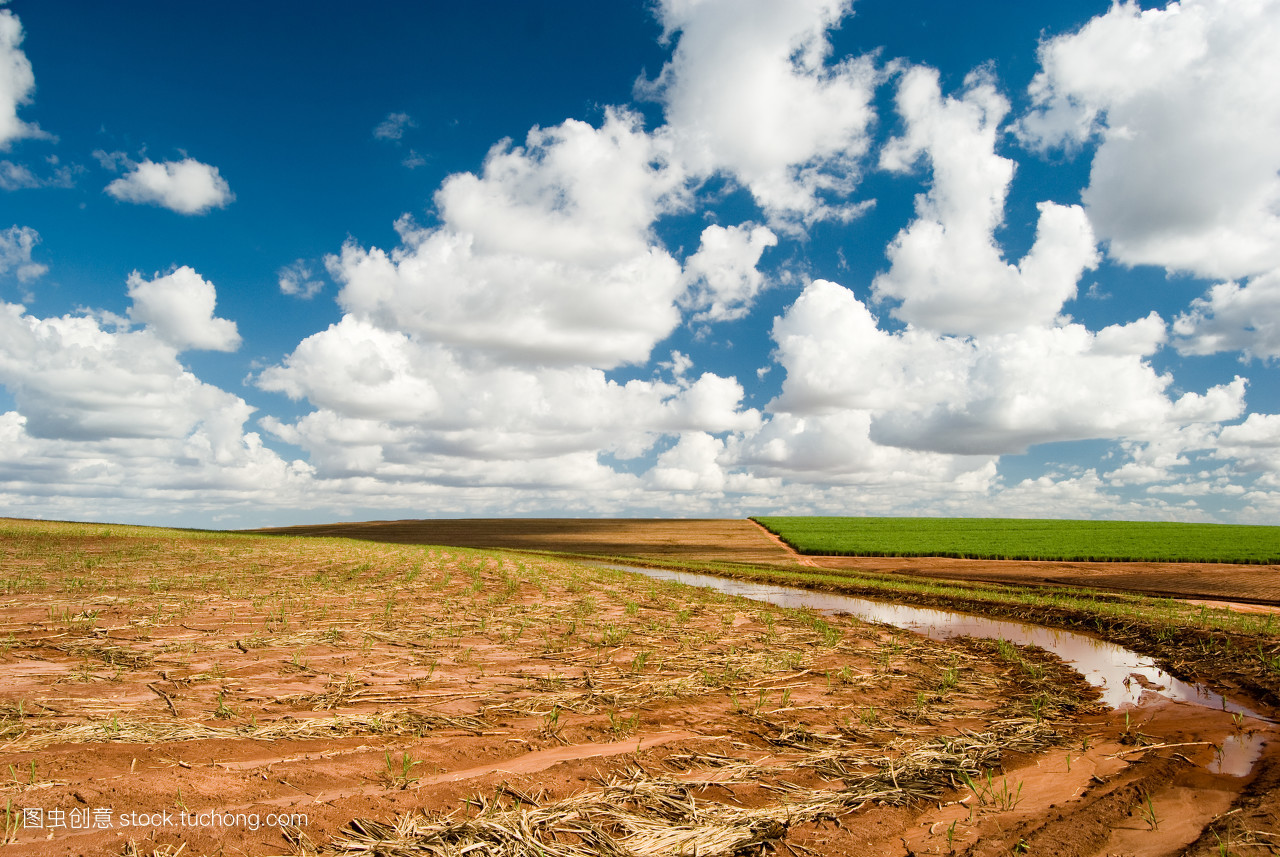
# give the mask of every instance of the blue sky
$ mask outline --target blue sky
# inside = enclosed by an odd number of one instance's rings
[[[707,0],[634,3],[386,4],[357,12],[337,3],[221,5],[9,1],[0,5],[0,515],[231,527],[359,518],[515,515],[720,516],[773,513],[1091,517],[1274,523],[1280,505],[1280,106],[1280,2],[1176,4]]]

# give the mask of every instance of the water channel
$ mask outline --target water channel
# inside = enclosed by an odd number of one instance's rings
[[[828,614],[847,613],[864,620],[886,624],[938,640],[967,636],[1007,640],[1022,645],[1035,645],[1051,652],[1076,669],[1101,693],[1103,701],[1113,709],[1141,709],[1168,701],[1221,712],[1224,736],[1210,772],[1241,776],[1247,774],[1260,753],[1274,721],[1229,700],[1202,685],[1181,681],[1159,668],[1152,659],[1117,645],[1073,632],[1025,623],[992,619],[963,613],[903,605],[772,584],[763,584],[699,574],[611,564],[592,564],[637,573],[656,579],[672,581],[791,608],[809,608]],[[1238,728],[1246,721],[1252,729]]]

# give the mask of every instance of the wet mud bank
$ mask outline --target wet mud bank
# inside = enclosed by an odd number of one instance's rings
[[[1153,854],[1244,853],[1240,848],[1270,849],[1280,843],[1280,728],[1269,710],[1224,696],[1203,683],[1182,681],[1159,667],[1154,659],[1116,644],[1066,630],[951,611],[684,572],[614,565],[618,569],[792,608],[807,608],[829,615],[848,615],[944,641],[972,638],[976,648],[1000,651],[1015,645],[1048,652],[1079,673],[1096,691],[1106,711],[1080,718],[1084,733],[1077,747],[1052,749],[1020,768],[1011,759],[1003,766],[1019,779],[1017,798],[1009,796],[1006,776],[1002,800],[1010,810],[1025,801],[1042,811],[1036,818],[1003,820],[1014,825],[1014,846],[1032,854]],[[908,853],[1008,853],[982,844],[982,833],[962,850],[955,848],[955,822],[973,819],[973,807],[962,804],[957,808],[941,807],[921,819],[928,830],[902,838]],[[946,852],[931,851],[930,842],[940,828],[951,830]],[[1000,802],[1002,792],[991,782],[984,796],[981,782],[971,798]],[[1001,825],[999,839],[1006,842],[1008,830]]]
[[[1159,665],[1167,673],[1189,683],[1210,685],[1229,697],[1250,701],[1256,709],[1280,717],[1280,647],[1274,638],[1264,646],[1254,637],[1216,629],[1190,626],[1164,627],[1113,611],[1110,615],[1053,603],[1023,604],[1016,597],[999,598],[984,584],[950,583],[945,595],[910,589],[887,589],[833,572],[796,567],[805,579],[797,585],[797,574],[756,567],[729,566],[715,568],[715,577],[821,593],[951,611],[1077,632],[1109,641],[1143,655]],[[1090,602],[1124,605],[1131,596],[1090,592]],[[666,570],[681,570],[667,563]],[[818,572],[819,576],[809,577],[808,572]]]

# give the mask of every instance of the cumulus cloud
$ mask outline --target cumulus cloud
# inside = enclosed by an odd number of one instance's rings
[[[389,478],[414,474],[422,478],[441,478],[453,464],[471,473],[477,461],[506,462],[500,469],[508,479],[544,469],[546,460],[566,456],[594,456],[604,451],[622,458],[635,458],[664,434],[698,430],[717,432],[750,430],[759,424],[759,412],[739,408],[744,391],[736,381],[705,373],[696,380],[613,382],[601,370],[583,366],[551,367],[508,365],[472,366],[457,350],[403,332],[386,330],[350,315],[328,329],[307,338],[279,365],[261,372],[257,386],[311,402],[318,410],[289,426],[274,420],[266,424],[278,436],[309,449],[322,474],[333,476],[357,471]]]
[[[869,56],[830,62],[831,46],[826,33],[849,13],[849,0],[798,0],[782,3],[765,0],[708,0],[696,3],[666,0],[658,11],[668,38],[680,33],[673,57],[653,83],[640,83],[640,91],[660,100],[682,164],[698,176],[726,172],[747,187],[769,216],[771,224],[782,229],[824,218],[850,218],[863,209],[845,201],[859,180],[860,161],[869,148],[868,128],[874,119],[872,100],[878,72]]]
[[[907,133],[890,141],[881,152],[880,163],[884,169],[903,173],[925,158],[933,170],[930,192],[916,198],[917,219],[897,235],[887,250],[892,267],[873,281],[876,298],[901,301],[891,312],[898,319],[939,332],[966,335],[1016,330],[1034,324],[1051,324],[1065,301],[1074,297],[1080,276],[1099,262],[1092,231],[1082,208],[1042,201],[1035,244],[1017,266],[1006,262],[993,234],[1003,221],[1005,200],[1014,171],[1014,162],[995,153],[1000,122],[1008,111],[1008,103],[985,74],[971,74],[961,97],[942,97],[937,71],[916,66],[903,74],[896,99]]]
[[[133,302],[127,313],[134,321],[146,325],[157,337],[178,350],[196,349],[226,351],[236,351],[241,341],[234,322],[213,316],[216,300],[215,286],[189,267],[183,266],[163,276],[158,274],[148,281],[135,271],[128,277],[128,293]]]
[[[1233,460],[1235,465],[1244,470],[1262,474],[1261,484],[1271,489],[1280,489],[1280,414],[1252,413],[1239,425],[1223,427],[1218,436],[1214,456],[1221,459]]]
[[[40,319],[24,314],[22,306],[4,304],[0,313],[1,340],[0,367],[4,384],[13,394],[30,436],[52,439],[99,440],[127,438],[182,438],[206,423],[224,446],[231,441],[227,427],[241,425],[252,410],[242,400],[198,380],[178,364],[175,347],[150,330],[111,330],[92,315]]]
[[[1213,278],[1240,278],[1280,267],[1280,150],[1274,144],[1280,133],[1280,8],[1271,2],[1236,3],[1223,0],[1188,0],[1145,11],[1135,2],[1118,3],[1077,31],[1045,41],[1038,52],[1042,68],[1029,87],[1035,108],[1018,125],[1021,138],[1032,148],[1077,148],[1096,139],[1090,183],[1082,196],[1099,237],[1109,242],[1110,255],[1127,265],[1150,264]]]
[[[13,141],[28,138],[50,138],[35,124],[22,121],[18,117],[18,108],[31,102],[35,87],[35,78],[31,63],[20,48],[24,35],[19,18],[8,9],[0,9],[0,150],[7,150]]]
[[[828,281],[814,281],[773,327],[779,363],[788,371],[781,394],[769,409],[800,415],[863,411],[869,413],[869,438],[883,445],[963,455],[994,455],[1023,452],[1032,444],[1142,434],[1179,419],[1165,392],[1172,378],[1157,374],[1145,358],[1162,342],[1164,325],[1157,316],[1104,329],[1096,334],[1077,324],[1035,328],[977,338],[938,337],[914,328],[892,334],[879,328],[874,315],[848,290]]]
[[[727,479],[725,471],[718,460],[725,450],[724,442],[705,432],[691,432],[682,435],[674,446],[660,454],[655,465],[646,475],[651,486],[659,490],[690,492],[722,492],[726,486]]]
[[[1224,278],[1174,321],[1175,345],[1181,353],[1201,355],[1237,350],[1249,357],[1272,358],[1280,354],[1280,328],[1268,322],[1280,307],[1280,154],[1273,141],[1280,136],[1280,56],[1273,47],[1280,39],[1280,7],[1273,3],[1232,3],[1219,0],[1188,0],[1145,11],[1133,2],[1116,4],[1076,32],[1045,41],[1038,51],[1042,67],[1030,87],[1034,108],[1017,123],[1018,136],[1033,149],[1078,148],[1095,143],[1089,185],[1082,194],[1092,223],[1114,259],[1129,265],[1149,264],[1211,278]]]
[[[761,430],[744,439],[737,461],[758,476],[781,478],[789,482],[822,486],[849,486],[912,487],[915,501],[931,494],[940,499],[959,493],[980,493],[990,488],[996,475],[996,458],[988,455],[958,455],[897,447],[876,442],[870,435],[872,417],[870,411],[852,409],[815,415],[804,415],[778,410],[773,413]]]
[[[1232,282],[1214,284],[1204,296],[1193,301],[1189,310],[1176,318],[1173,325],[1176,348],[1183,354],[1204,355],[1227,351],[1241,351],[1246,358],[1280,359],[1280,269],[1250,279],[1245,285]]]
[[[218,427],[198,422],[187,436],[109,438],[100,440],[42,436],[33,432],[31,421],[19,411],[0,412],[0,444],[7,454],[0,461],[0,502],[13,509],[71,520],[183,521],[223,519],[237,509],[246,509],[249,522],[257,520],[264,506],[276,505],[301,509],[315,505],[307,489],[312,483],[309,467],[302,461],[286,462],[264,446],[257,432],[242,433],[231,446],[215,438]]]
[[[134,302],[157,321],[137,328],[118,316],[86,313],[45,318],[30,315],[19,305],[0,302],[0,383],[13,397],[16,409],[0,415],[0,496],[22,508],[102,518],[102,497],[110,500],[111,515],[162,518],[172,514],[176,503],[195,511],[223,511],[239,504],[304,504],[312,469],[302,461],[286,462],[264,445],[258,433],[243,431],[253,408],[239,397],[199,380],[178,360],[179,348],[156,328],[170,332],[191,320],[163,305],[178,292],[199,303],[203,286],[184,289],[181,271],[168,278],[140,284]]]
[[[283,294],[309,300],[321,291],[324,286],[323,282],[314,278],[315,273],[310,262],[304,259],[299,259],[294,262],[281,268],[278,272],[278,283],[280,290]]]
[[[1171,403],[1164,393],[1172,378],[1157,374],[1140,355],[1118,355],[1093,352],[1094,336],[1081,325],[1068,326],[1001,335],[969,343],[970,351],[961,386],[943,401],[917,404],[917,411],[900,410],[881,416],[874,425],[873,437],[882,442],[917,448],[970,453],[1019,453],[1036,444],[1095,438],[1110,438],[1145,433],[1169,420]]]
[[[149,159],[130,165],[130,171],[106,186],[105,191],[118,200],[135,203],[157,205],[185,215],[203,214],[211,209],[226,207],[236,198],[217,168],[189,157],[180,161],[154,162]]]
[[[693,322],[711,322],[731,320],[745,316],[751,309],[755,298],[764,285],[764,276],[757,268],[764,249],[777,245],[777,236],[765,226],[709,226],[702,232],[699,250],[686,260],[684,268],[688,291],[681,297],[681,305],[694,312]]]
[[[257,376],[258,387],[310,402],[316,410],[294,421],[263,420],[273,434],[308,451],[321,479],[561,490],[575,485],[613,499],[666,490],[701,497],[810,498],[818,507],[852,497],[885,510],[988,501],[1001,489],[997,460],[1037,444],[1092,438],[1122,438],[1134,459],[1181,463],[1154,448],[1161,439],[1228,417],[1242,409],[1244,383],[1176,397],[1148,359],[1167,342],[1168,326],[1156,313],[1094,332],[1059,315],[1082,274],[1099,261],[1093,233],[1082,207],[1041,202],[1036,242],[1020,262],[1009,263],[995,240],[1015,168],[997,152],[1008,104],[987,75],[973,74],[956,96],[943,96],[936,71],[919,67],[901,73],[897,101],[904,129],[880,154],[882,168],[905,173],[927,164],[932,182],[910,223],[889,247],[890,269],[874,282],[874,296],[908,326],[891,333],[849,289],[815,280],[774,324],[775,358],[787,376],[767,415],[743,407],[744,390],[735,379],[693,371],[693,361],[677,352],[658,379],[615,382],[605,373],[626,364],[643,365],[683,317],[706,324],[744,317],[766,283],[759,261],[784,228],[829,215],[855,184],[870,115],[867,98],[876,76],[868,62],[829,63],[825,31],[848,10],[843,4],[771,4],[764,24],[712,2],[662,8],[669,36],[680,35],[674,58],[651,89],[666,105],[668,125],[646,134],[636,117],[611,109],[598,127],[572,120],[493,147],[480,171],[450,176],[435,196],[438,226],[399,221],[401,246],[386,250],[350,242],[327,262],[345,317]],[[708,226],[682,268],[652,234],[657,219],[688,206],[696,182],[719,172],[747,186],[773,225]],[[1093,473],[1022,488],[1063,507],[1101,491]],[[785,140],[734,132],[731,120],[771,129],[788,104],[836,119],[808,134],[808,113],[787,119],[799,131]],[[728,113],[699,113],[691,105],[722,90]],[[652,461],[637,477],[605,464],[607,458]]]
[[[1246,380],[1240,377],[1200,393],[1171,394],[1172,376],[1157,373],[1147,359],[1166,341],[1166,326],[1157,314],[1094,332],[1069,323],[977,337],[941,336],[912,327],[889,333],[850,291],[832,282],[815,281],[773,326],[777,360],[786,373],[781,395],[768,405],[765,427],[742,440],[740,464],[756,474],[821,485],[859,486],[864,491],[902,490],[896,503],[880,497],[875,508],[899,514],[922,507],[935,513],[1184,518],[1204,513],[1147,497],[1141,502],[1122,501],[1106,491],[1136,486],[1191,496],[1232,493],[1240,488],[1225,476],[1196,473],[1195,465],[1216,448],[1219,425],[1243,414]],[[1092,438],[1117,440],[1125,462],[1100,478],[1095,470],[1066,477],[1050,474],[1009,487],[999,482],[996,465],[1002,455],[1025,452],[1029,446]]]
[[[629,364],[642,366],[687,313],[706,323],[742,316],[765,283],[756,263],[777,236],[764,226],[708,227],[683,269],[652,233],[658,217],[685,209],[689,199],[686,173],[675,157],[669,134],[645,132],[637,116],[610,108],[598,126],[574,120],[530,131],[521,145],[505,140],[491,148],[480,171],[449,176],[434,197],[438,224],[423,228],[405,216],[397,224],[402,244],[389,250],[349,243],[326,261],[345,313],[341,321],[303,341],[284,361],[257,374],[258,387],[309,402],[316,409],[291,423],[267,417],[261,424],[279,438],[307,450],[321,480],[372,480],[379,485],[438,485],[517,488],[531,492],[589,490],[594,502],[635,505],[643,492],[703,491],[707,485],[734,485],[729,446],[761,425],[760,412],[743,406],[744,390],[737,380],[694,370],[693,362],[678,353],[650,379],[611,380],[607,371]],[[639,460],[648,454],[657,470],[639,477],[605,462]],[[712,448],[723,451],[724,464],[707,455]],[[662,452],[662,439],[673,437],[677,444]]]
[[[449,177],[435,196],[442,225],[423,229],[404,219],[398,224],[404,245],[390,252],[349,243],[327,262],[331,276],[342,285],[339,300],[345,310],[387,329],[409,332],[429,341],[462,348],[497,360],[606,368],[646,361],[653,346],[679,325],[680,312],[675,302],[684,289],[680,265],[651,235],[651,225],[659,213],[673,207],[681,189],[680,176],[667,166],[667,153],[659,142],[643,132],[636,117],[610,110],[600,128],[573,119],[553,128],[531,130],[523,147],[504,142],[490,150],[481,175],[465,173]]]
[[[882,330],[878,319],[847,288],[826,280],[814,280],[785,312],[774,320],[772,335],[778,347],[774,357],[786,371],[780,396],[769,405],[772,411],[812,415],[855,409],[888,411],[920,402],[938,402],[946,399],[961,383],[972,349],[962,340],[939,337],[914,328],[895,334]]]
[[[32,251],[40,239],[38,232],[30,227],[22,227],[15,225],[8,229],[0,232],[0,276],[6,276],[12,272],[19,282],[25,283],[44,275],[48,270],[48,266],[32,260]]]

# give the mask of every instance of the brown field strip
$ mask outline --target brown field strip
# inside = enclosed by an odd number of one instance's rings
[[[442,519],[346,523],[280,528],[258,531],[294,535],[347,537],[381,542],[542,551],[557,553],[784,566],[799,564],[836,571],[864,571],[966,581],[1101,588],[1106,590],[1280,606],[1280,567],[1201,563],[1149,563],[970,560],[935,557],[803,557],[754,523],[744,519],[663,520],[659,519]]]
[[[744,519],[512,519],[443,519],[358,522],[273,528],[252,531],[287,535],[340,537],[392,543],[432,544],[483,549],[529,550],[581,555],[643,557],[760,564],[794,564],[797,554],[759,527]]]

